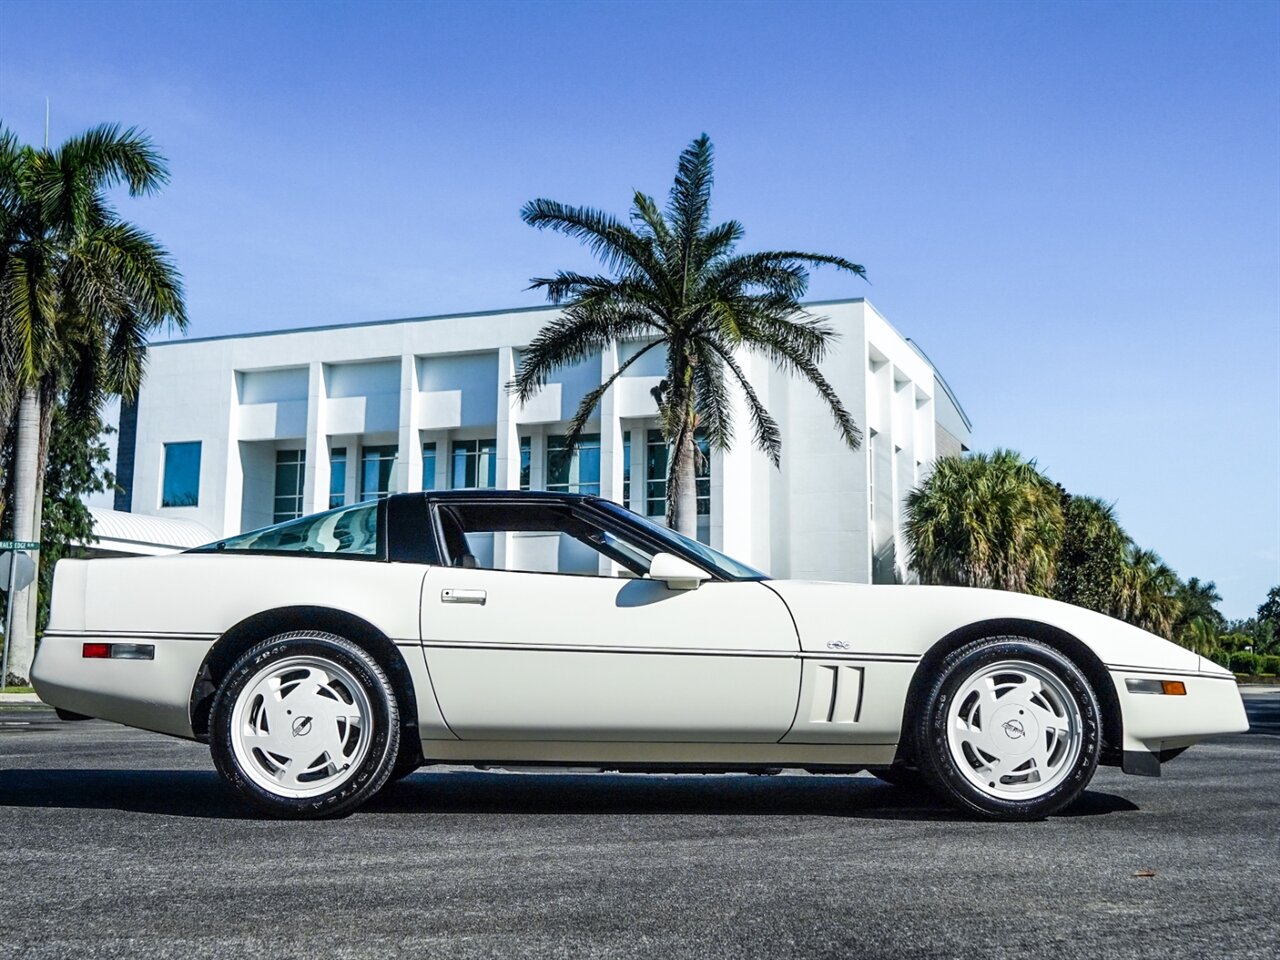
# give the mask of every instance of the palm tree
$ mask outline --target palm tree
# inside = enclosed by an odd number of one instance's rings
[[[148,336],[167,323],[185,330],[186,318],[179,275],[167,252],[147,233],[120,218],[108,200],[106,191],[123,183],[132,197],[152,193],[168,181],[167,167],[148,136],[134,129],[102,124],[52,149],[23,146],[12,132],[0,126],[0,331],[3,335],[0,370],[13,389],[0,395],[0,420],[17,431],[13,475],[6,484],[13,500],[12,532],[18,539],[39,539],[41,487],[55,401],[64,396],[69,416],[84,418],[96,412],[105,394],[133,397],[141,380]],[[23,680],[35,648],[28,628],[29,606],[16,599],[11,671]]]
[[[652,349],[666,351],[665,375],[655,393],[661,429],[668,445],[667,522],[690,537],[696,532],[696,469],[700,455],[694,431],[703,430],[711,449],[726,450],[734,439],[729,384],[740,387],[751,419],[755,444],[778,466],[782,443],[779,427],[760,400],[737,360],[739,350],[757,353],[812,384],[829,407],[842,442],[856,450],[861,433],[819,366],[836,335],[821,318],[809,314],[798,302],[808,288],[808,266],[828,265],[863,277],[865,268],[840,257],[794,251],[736,254],[744,227],[733,219],[713,226],[709,217],[714,148],[705,133],[682,152],[664,212],[648,194],[634,193],[628,224],[603,211],[538,198],[522,207],[522,219],[535,228],[554,230],[583,242],[604,266],[606,274],[587,275],[566,270],[531,282],[563,311],[540,331],[523,357],[514,385],[520,402],[531,400],[555,369],[581,361],[623,341],[649,341],[581,401],[565,441],[571,449],[605,392],[624,371]]]
[[[906,535],[911,547],[909,566],[923,582],[1001,589],[1049,596],[1054,582],[1057,555],[1064,527],[1059,489],[1037,470],[1034,461],[1026,461],[1014,451],[998,450],[993,453],[941,458],[923,484],[908,495],[906,503]]]
[[[1216,625],[1205,618],[1197,616],[1191,619],[1180,634],[1178,639],[1182,645],[1202,656],[1212,659],[1219,649],[1219,636]]]
[[[1114,607],[1118,581],[1125,559],[1129,538],[1116,520],[1113,506],[1097,498],[1063,494],[1064,532],[1058,558],[1054,594],[1055,599],[1109,614]]]
[[[1177,575],[1154,552],[1129,544],[1118,580],[1116,606],[1111,615],[1171,640],[1181,606],[1176,594],[1180,584]]]

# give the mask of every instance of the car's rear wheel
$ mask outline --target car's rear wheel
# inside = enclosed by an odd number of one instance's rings
[[[1083,792],[1095,772],[1101,749],[1101,722],[1098,701],[1085,676],[1071,660],[1052,647],[1028,638],[1002,637],[976,641],[948,654],[924,698],[915,731],[918,764],[929,784],[958,807],[988,818],[1011,820],[1039,819],[1065,808]]]
[[[399,744],[399,715],[393,689],[383,670],[368,653],[346,639],[323,632],[299,631],[278,635],[252,648],[236,662],[219,688],[212,708],[211,751],[218,772],[245,798],[260,809],[275,816],[305,818],[333,817],[352,811],[382,787],[396,766]]]

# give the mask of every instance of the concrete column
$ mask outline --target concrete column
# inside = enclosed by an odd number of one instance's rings
[[[520,485],[520,444],[516,397],[506,386],[515,378],[515,351],[513,347],[503,345],[498,352],[497,387],[496,458],[495,482],[497,489],[518,490]],[[511,532],[494,534],[494,566],[498,569],[506,569],[513,550],[513,540]]]
[[[223,463],[224,469],[224,480],[221,529],[214,531],[217,536],[223,537],[242,532],[243,487],[244,483],[243,468],[238,437],[239,433],[239,421],[240,373],[232,372],[228,385],[228,401],[224,412],[226,427],[225,454]]]
[[[603,498],[615,501],[621,501],[623,488],[623,450],[621,421],[617,412],[617,388],[616,384],[605,392],[600,401],[600,493]],[[608,344],[601,353],[600,374],[602,384],[618,370],[617,342]],[[602,555],[599,559],[599,571],[601,575],[613,576],[618,574],[618,564]]]
[[[400,384],[401,398],[400,406],[398,451],[395,486],[395,492],[417,492],[422,490],[421,422],[420,413],[417,359],[413,353],[409,352],[402,355]]]
[[[615,501],[621,501],[623,488],[623,464],[622,425],[617,412],[617,388],[615,383],[602,397],[600,403],[600,441],[601,463],[600,489],[602,497]],[[617,344],[610,344],[601,353],[601,384],[618,370]]]
[[[318,360],[309,363],[307,412],[305,442],[304,493],[303,513],[315,513],[328,509],[330,461],[325,422],[326,390],[324,364]]]
[[[759,562],[754,555],[752,531],[754,513],[752,499],[752,460],[754,453],[749,415],[741,390],[735,382],[727,378],[727,387],[731,404],[730,411],[737,435],[736,441],[728,451],[711,453],[710,502],[710,546],[749,563]],[[753,376],[754,358],[740,350],[735,358],[749,378]]]

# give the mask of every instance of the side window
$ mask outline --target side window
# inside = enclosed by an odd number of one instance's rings
[[[457,567],[526,572],[600,576],[602,571],[616,569],[619,577],[639,577],[647,573],[653,553],[647,548],[629,541],[565,503],[442,503],[436,508],[437,523],[445,555],[443,563]]]

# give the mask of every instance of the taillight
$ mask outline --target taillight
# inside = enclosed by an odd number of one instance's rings
[[[83,644],[82,653],[83,658],[154,660],[155,646],[152,644],[87,642]]]

